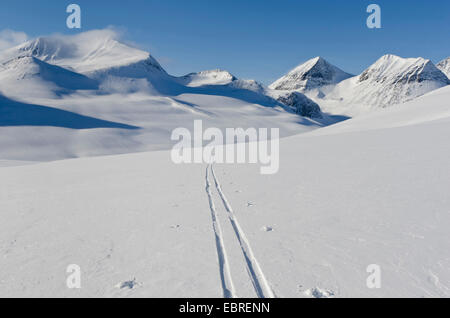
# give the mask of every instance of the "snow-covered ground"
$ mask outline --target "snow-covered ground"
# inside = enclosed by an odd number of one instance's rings
[[[450,90],[446,60],[436,66],[427,59],[405,59],[387,54],[355,78],[319,57],[301,65],[268,88],[253,80],[241,80],[224,70],[203,71],[179,77],[169,75],[150,53],[122,44],[113,30],[95,30],[71,36],[51,36],[29,41],[0,53],[0,297],[26,296],[31,297],[346,297],[450,297],[450,195],[449,135],[450,131]],[[280,170],[276,175],[262,176],[258,165],[238,165],[174,164],[169,149],[176,143],[169,138],[176,127],[193,129],[194,120],[202,120],[205,128],[280,128]],[[68,266],[74,264],[81,267],[81,289],[69,289],[66,284]],[[368,266],[375,264],[381,268],[381,289],[367,288]]]
[[[404,105],[346,121],[338,125],[281,140],[279,174],[262,176],[257,165],[174,165],[167,151],[78,159],[0,168],[0,209],[2,217],[0,224],[0,296],[127,297],[219,297],[227,296],[263,297],[450,297],[450,195],[449,135],[450,131],[450,89],[445,87]],[[82,289],[71,290],[66,287],[67,267],[77,263],[82,269]],[[380,290],[366,287],[367,266],[378,264],[382,272]],[[63,102],[61,108],[77,107],[88,115],[99,107],[80,99]],[[103,120],[127,122],[126,115],[117,112],[119,105],[112,104],[111,111]],[[32,129],[37,140],[44,129]],[[176,102],[184,112],[187,105]],[[215,104],[210,96],[211,110]],[[257,106],[241,105],[244,109]],[[136,110],[143,106],[136,102]]]
[[[184,127],[192,130],[195,118],[203,120],[206,127],[217,127],[223,129],[230,127],[269,127],[278,127],[282,136],[287,136],[305,132],[322,127],[321,123],[284,110],[265,98],[239,91],[217,95],[186,93],[175,96],[157,96],[141,92],[125,94],[113,94],[99,95],[89,92],[80,92],[56,99],[31,99],[27,101],[19,102],[0,96],[0,101],[3,106],[0,110],[0,158],[10,160],[43,161],[101,155],[120,154],[134,152],[168,149],[172,148],[171,133],[175,128]]]

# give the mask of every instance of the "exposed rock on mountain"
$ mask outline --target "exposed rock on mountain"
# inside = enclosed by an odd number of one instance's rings
[[[305,91],[339,83],[340,82],[351,77],[351,75],[334,66],[321,57],[316,57],[297,67],[281,78],[273,83],[269,88],[276,90],[292,90]]]
[[[230,73],[226,71],[222,70],[209,70],[195,73],[191,73],[182,77],[178,79],[181,84],[192,87],[195,87],[207,85],[226,85],[238,79]]]
[[[312,119],[317,118],[323,118],[321,110],[319,105],[307,97],[303,94],[298,92],[287,92],[278,96],[277,99],[281,103],[294,109],[296,113],[302,116],[312,118]]]
[[[450,77],[450,57],[447,58],[440,62],[436,65],[438,69],[442,71],[449,79]]]

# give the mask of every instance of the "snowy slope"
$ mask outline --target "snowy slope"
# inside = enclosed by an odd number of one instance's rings
[[[440,62],[436,65],[438,69],[440,69],[443,73],[447,75],[448,78],[450,78],[450,57],[448,57]]]
[[[450,86],[446,86],[426,94],[413,100],[386,110],[385,109],[367,114],[363,114],[349,121],[344,122],[328,127],[326,127],[310,134],[318,135],[342,133],[369,130],[374,130],[391,128],[422,124],[423,123],[448,119],[450,116]]]
[[[300,65],[291,71],[286,75],[279,79],[269,86],[271,89],[278,90],[294,90],[305,91],[320,88],[324,86],[336,84],[352,76],[331,64],[321,57],[317,57]]]
[[[443,88],[400,108],[391,108],[361,120],[355,119],[342,123],[342,127],[325,135],[305,134],[281,140],[281,172],[271,176],[261,176],[256,165],[218,165],[208,169],[205,165],[173,165],[168,151],[81,159],[0,169],[0,207],[3,217],[0,223],[0,256],[2,263],[0,274],[0,296],[103,297],[224,297],[224,286],[232,286],[233,296],[254,297],[260,293],[267,297],[450,297],[450,238],[448,234],[450,223],[450,176],[448,136],[450,132],[449,89]],[[66,286],[66,267],[71,264],[81,265],[82,290],[69,290]],[[368,289],[366,268],[372,264],[380,265],[382,272],[382,289]],[[219,262],[219,253],[224,253],[226,262]],[[218,245],[214,234],[220,237]]]
[[[20,56],[0,64],[0,92],[9,96],[14,96],[20,98],[24,95],[28,97],[52,97],[57,98],[56,94],[68,93],[77,90],[98,89],[98,82],[85,76],[54,65],[49,64],[31,56]]]
[[[281,136],[287,136],[309,131],[321,127],[321,124],[287,111],[267,98],[241,90],[230,91],[225,88],[216,94],[194,94],[186,93],[176,96],[153,96],[145,92],[102,94],[81,92],[56,99],[41,99],[33,101],[20,101],[20,107],[8,108],[11,116],[8,120],[0,117],[0,158],[9,160],[42,161],[91,156],[169,149],[173,146],[171,135],[174,128],[183,127],[192,130],[194,119],[203,120],[205,128],[216,127],[223,129],[232,127],[279,128]],[[95,120],[86,126],[77,121],[77,125],[71,128],[66,125],[53,125],[49,122],[37,123],[31,120],[26,126],[21,118],[32,118],[36,108],[52,115],[61,114],[84,116]],[[105,121],[114,124],[105,126]],[[16,123],[10,118],[17,118]]]
[[[210,70],[208,71],[204,71],[196,73],[192,73],[179,78],[178,81],[184,85],[191,87],[195,87],[207,85],[224,85],[229,84],[238,79],[228,72],[223,70]]]
[[[340,83],[326,92],[326,98],[331,102],[332,106],[328,107],[327,102],[323,103],[325,110],[335,111],[346,114],[353,115],[370,111],[379,108],[383,108],[403,103],[418,97],[436,89],[446,86],[450,83],[448,78],[429,60],[421,58],[410,58],[406,59],[393,55],[385,55],[367,69],[361,75],[346,80]]]

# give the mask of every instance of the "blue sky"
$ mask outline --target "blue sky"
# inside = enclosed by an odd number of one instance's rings
[[[406,57],[424,56],[436,62],[450,55],[450,0],[374,0],[370,1],[360,0],[229,0],[225,1],[211,0],[75,0],[69,1],[57,0],[2,0],[0,6],[0,29],[11,29],[24,32],[32,37],[57,33],[73,33],[80,32],[67,29],[65,7],[71,3],[78,3],[82,9],[82,31],[115,26],[125,32],[125,38],[150,51],[171,74],[180,75],[195,71],[216,68],[225,69],[242,78],[259,80],[267,84],[307,59],[320,55],[348,72],[359,73],[383,54],[390,53]],[[373,2],[382,7],[382,29],[376,30],[366,28],[366,7]]]

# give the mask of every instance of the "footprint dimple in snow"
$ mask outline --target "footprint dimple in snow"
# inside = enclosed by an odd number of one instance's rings
[[[174,229],[178,229],[182,226],[178,225],[172,225],[171,228]]]
[[[435,286],[438,287],[440,283],[439,281],[439,277],[433,273],[434,272],[429,271],[428,281]]]
[[[262,231],[266,232],[270,232],[274,231],[273,227],[267,226],[266,226],[262,228]]]
[[[305,291],[304,294],[309,297],[316,298],[334,298],[335,294],[333,291],[320,289],[321,288],[313,288]]]
[[[116,288],[123,289],[133,289],[139,285],[136,280],[135,277],[133,280],[129,281],[122,282],[116,285]]]

